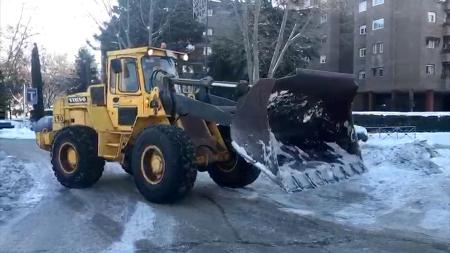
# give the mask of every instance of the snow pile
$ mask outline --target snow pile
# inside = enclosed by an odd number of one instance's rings
[[[7,214],[3,211],[10,211],[14,207],[21,203],[20,198],[23,194],[30,190],[32,184],[32,180],[29,174],[26,172],[25,165],[12,157],[8,156],[3,152],[0,151],[0,220],[3,220],[3,215]]]
[[[233,147],[242,157],[265,173],[268,177],[286,191],[291,192],[314,188],[327,184],[347,179],[352,176],[364,173],[366,169],[359,156],[350,154],[335,143],[325,143],[327,149],[318,152],[326,153],[327,158],[334,160],[326,162],[321,161],[313,157],[296,146],[285,145],[276,139],[274,134],[270,131],[270,138],[267,146],[263,141],[259,141],[262,150],[264,161],[262,162],[256,161],[247,153],[245,149],[235,142],[232,143]]]
[[[13,126],[14,124],[14,128],[10,129],[0,129],[0,138],[7,139],[35,139],[35,135],[34,131],[31,130],[29,122],[25,121],[10,121]]]
[[[359,227],[366,229],[393,229],[418,233],[422,233],[446,239],[450,238],[450,133],[417,133],[416,138],[397,139],[393,138],[389,140],[377,138],[369,138],[368,142],[362,145],[362,150],[364,162],[368,169],[368,173],[337,184],[328,185],[313,190],[287,195],[276,192],[272,189],[259,189],[266,197],[283,205],[282,210],[300,215],[310,215],[326,220]]]

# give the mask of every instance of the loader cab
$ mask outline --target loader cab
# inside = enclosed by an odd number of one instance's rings
[[[149,103],[157,96],[162,84],[162,77],[167,74],[178,77],[176,62],[179,60],[187,60],[187,54],[156,48],[149,48],[128,49],[108,52],[108,78],[106,88],[106,104],[110,118],[114,127],[121,131],[131,131],[137,117],[154,113],[153,108],[150,108]]]

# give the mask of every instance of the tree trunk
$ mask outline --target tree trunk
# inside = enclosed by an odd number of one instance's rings
[[[150,0],[149,7],[149,13],[148,28],[147,26],[148,32],[148,45],[149,47],[153,46],[153,35],[154,17],[154,1],[152,0]]]
[[[312,19],[313,15],[311,13],[303,26],[299,32],[297,34],[296,32],[298,28],[298,24],[295,24],[295,25],[289,37],[280,53],[272,70],[273,73],[275,73],[281,63],[286,52],[290,45],[303,35],[306,29],[309,25]]]
[[[44,116],[43,95],[43,86],[41,70],[41,66],[40,62],[38,49],[36,44],[34,44],[34,46],[32,50],[31,67],[32,81],[32,86],[37,89],[37,104],[33,106],[33,112],[32,119],[36,121],[43,117]],[[26,94],[23,95],[26,96]]]
[[[253,25],[252,43],[253,53],[253,83],[256,83],[259,79],[260,75],[259,52],[259,19],[261,8],[261,0],[256,0],[255,7]]]
[[[271,61],[267,77],[269,78],[273,78],[275,69],[274,68],[280,52],[281,46],[283,42],[284,38],[284,34],[286,26],[288,15],[288,6],[285,6],[285,8],[281,25],[279,33],[274,51]]]
[[[253,64],[253,60],[251,50],[249,32],[248,28],[249,24],[248,17],[248,3],[242,3],[238,1],[234,1],[234,5],[233,5],[237,22],[242,33],[243,37],[244,50],[246,54],[246,62],[249,81],[250,84],[253,84],[253,73],[254,69]],[[239,12],[238,8],[238,4],[243,6],[243,10],[242,17]]]

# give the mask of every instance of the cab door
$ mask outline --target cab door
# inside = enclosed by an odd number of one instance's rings
[[[130,57],[117,57],[109,60],[109,95],[107,99],[107,103],[108,111],[114,127],[121,131],[131,131],[135,121],[138,115],[142,115],[143,111],[143,99],[141,87],[142,81],[138,71],[139,67],[138,59],[134,57]]]

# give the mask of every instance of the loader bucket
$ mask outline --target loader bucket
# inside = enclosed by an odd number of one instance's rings
[[[342,180],[356,174],[361,174],[366,170],[362,161],[358,144],[352,121],[351,104],[357,90],[357,86],[351,75],[320,71],[302,70],[296,75],[278,79],[262,79],[238,103],[237,109],[231,124],[231,133],[234,149],[247,160],[259,168],[287,191],[295,191],[307,189]]]

